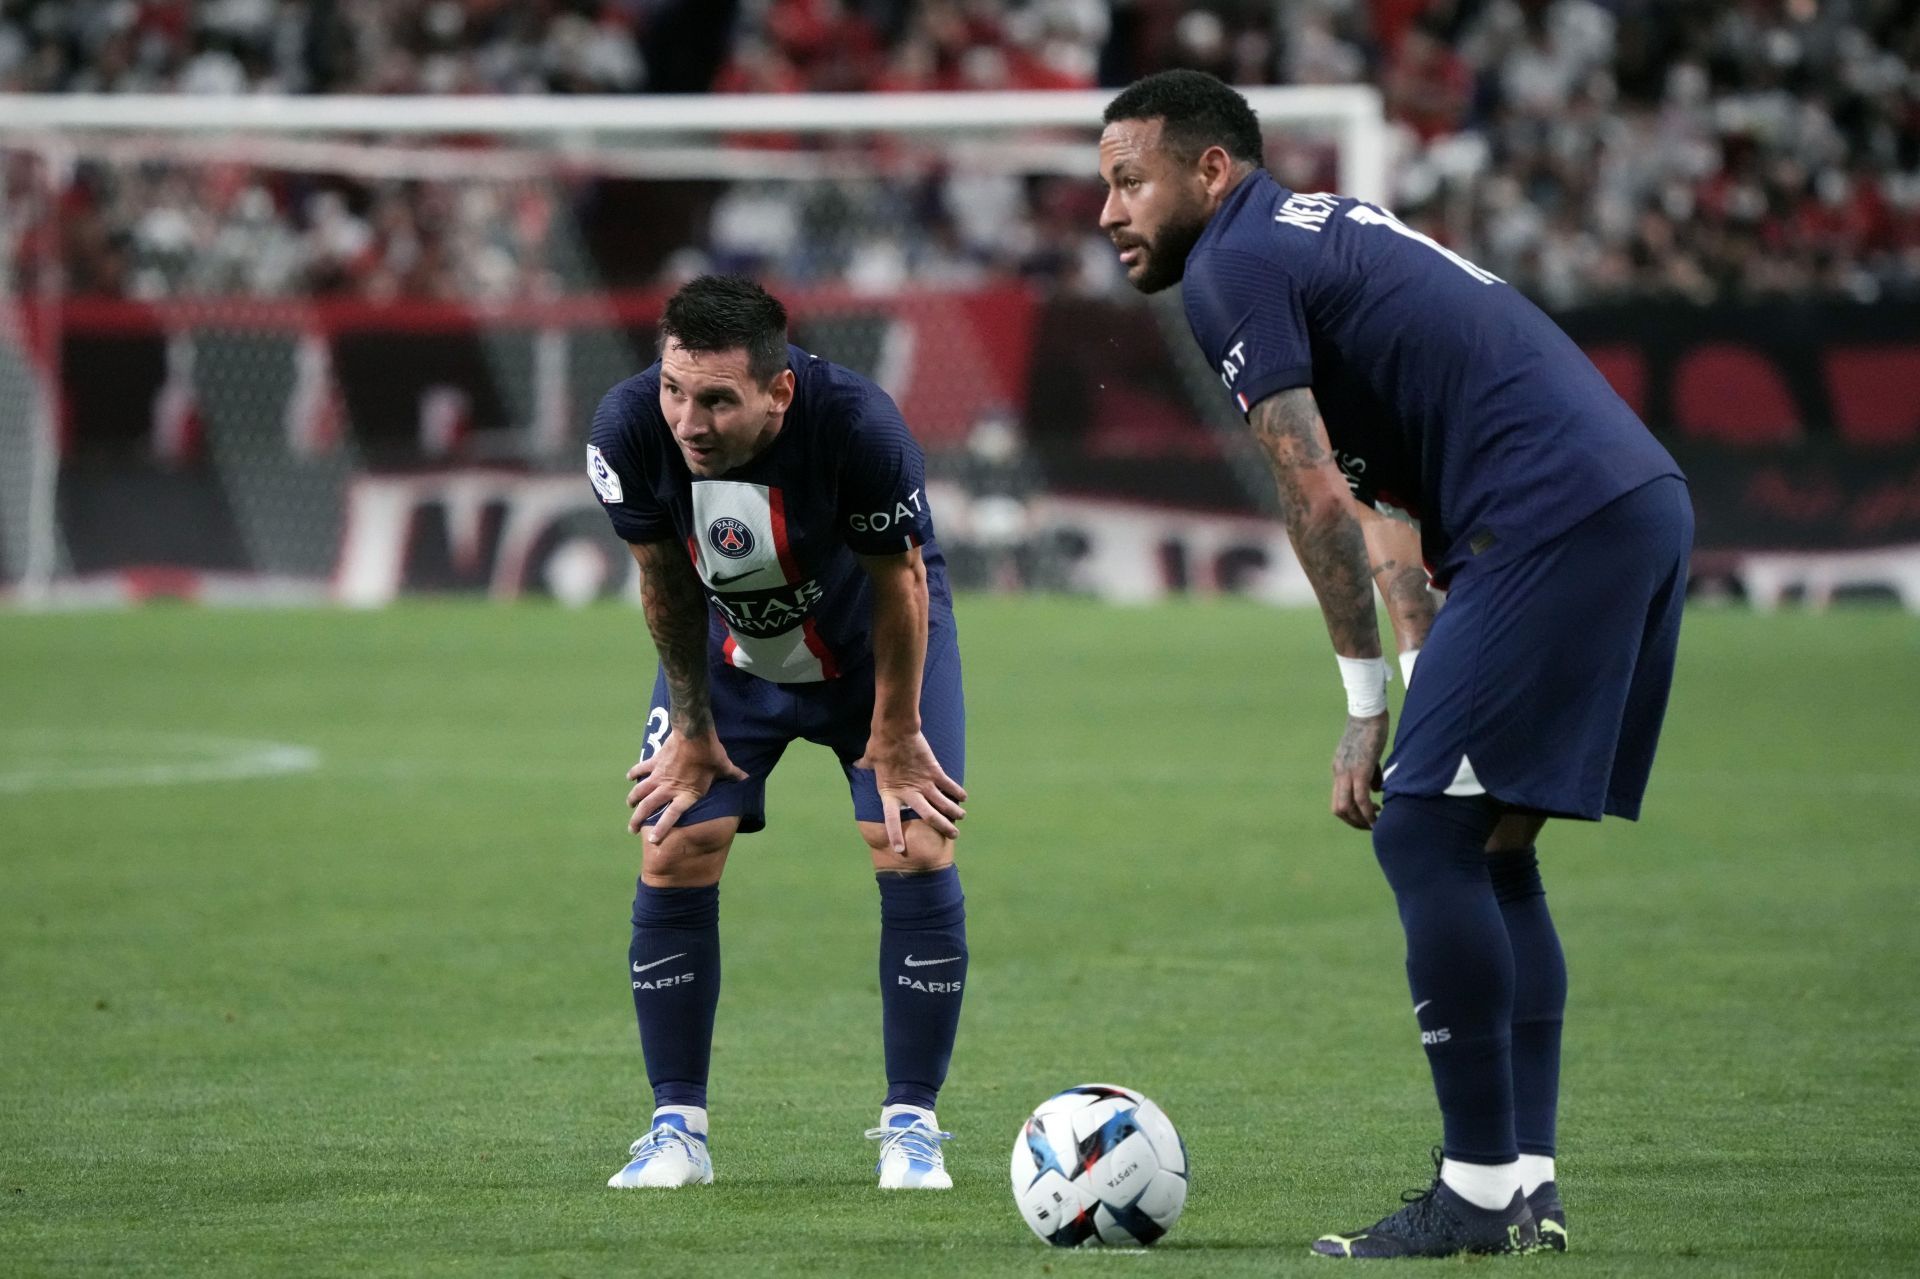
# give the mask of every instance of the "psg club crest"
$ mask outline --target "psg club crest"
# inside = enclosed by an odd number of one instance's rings
[[[749,555],[755,546],[752,532],[746,524],[731,517],[720,517],[710,525],[707,536],[710,544],[718,553],[730,559],[740,559]]]

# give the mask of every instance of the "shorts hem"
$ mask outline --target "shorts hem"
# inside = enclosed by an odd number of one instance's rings
[[[1436,783],[1430,788],[1389,787],[1383,791],[1383,802],[1397,795],[1404,795],[1410,798],[1452,798],[1473,800],[1493,804],[1506,811],[1564,820],[1599,821],[1603,815],[1619,815],[1610,808],[1597,805],[1582,807],[1569,807],[1561,803],[1549,802],[1487,787],[1483,794],[1472,796],[1448,795],[1447,788]]]
[[[681,829],[727,818],[739,818],[739,824],[736,835],[756,834],[764,830],[767,824],[764,812],[726,811],[704,811],[694,815],[692,809],[675,823],[675,829]],[[650,829],[658,823],[657,815],[643,824],[643,829]]]

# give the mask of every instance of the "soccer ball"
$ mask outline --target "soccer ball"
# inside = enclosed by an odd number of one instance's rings
[[[1043,1102],[1021,1126],[1011,1154],[1011,1182],[1015,1201],[1026,1224],[1043,1240],[1060,1248],[1092,1245],[1148,1246],[1164,1236],[1182,1213],[1188,1190],[1188,1167],[1184,1143],[1162,1109],[1140,1093],[1112,1084],[1086,1084],[1063,1091]]]

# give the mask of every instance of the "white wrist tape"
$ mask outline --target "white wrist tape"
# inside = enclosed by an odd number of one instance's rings
[[[1349,716],[1369,719],[1387,710],[1386,686],[1390,678],[1390,669],[1384,657],[1356,659],[1336,655],[1347,696]]]
[[[1398,661],[1403,677],[1403,685],[1410,686],[1417,658],[1421,650],[1417,648],[1401,652],[1398,656]]]

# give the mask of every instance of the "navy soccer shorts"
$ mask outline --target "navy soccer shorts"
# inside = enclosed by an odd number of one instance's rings
[[[678,820],[679,827],[724,817],[740,817],[740,833],[756,833],[766,826],[765,781],[790,743],[804,739],[833,749],[848,780],[856,821],[881,822],[885,817],[872,772],[852,765],[866,750],[874,702],[873,670],[870,661],[832,680],[793,684],[774,683],[727,666],[709,665],[710,698],[716,730],[733,763],[748,774],[744,781],[719,781]],[[963,783],[965,748],[965,715],[956,630],[949,624],[930,627],[920,700],[923,733],[946,774]],[[652,758],[669,732],[665,675],[661,670],[656,676],[641,759]]]
[[[1551,542],[1522,556],[1484,569],[1471,562],[1461,570],[1419,656],[1385,779],[1385,795],[1489,795],[1508,807],[1593,821],[1605,814],[1637,819],[1668,701],[1687,582],[1694,523],[1688,488],[1678,478],[1662,478],[1624,495]]]

